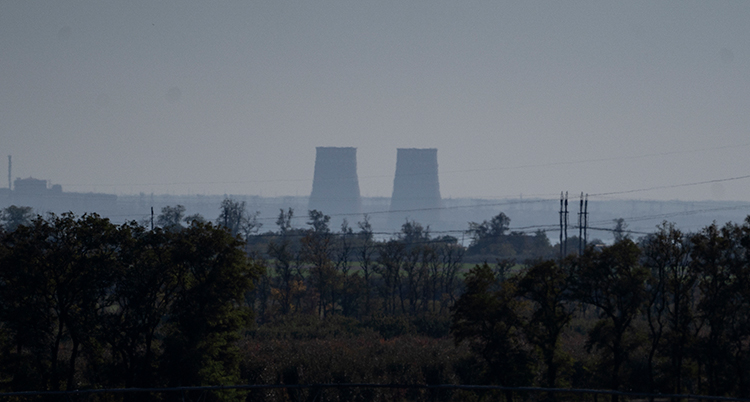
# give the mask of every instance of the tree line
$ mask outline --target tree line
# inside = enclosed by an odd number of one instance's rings
[[[748,397],[750,387],[750,218],[741,224],[711,225],[696,233],[684,233],[665,221],[653,234],[634,240],[624,236],[608,247],[589,247],[581,254],[551,260],[558,253],[541,232],[530,235],[508,232],[509,219],[501,213],[485,222],[468,224],[472,243],[465,247],[453,236],[434,236],[418,222],[406,221],[399,232],[389,239],[377,240],[367,217],[352,227],[345,220],[338,230],[330,229],[330,216],[308,210],[306,228],[293,227],[294,210],[280,210],[274,231],[262,232],[256,214],[247,213],[245,205],[227,198],[213,223],[178,206],[163,208],[154,230],[136,221],[117,226],[96,215],[33,216],[30,211],[3,211],[0,251],[0,387],[9,390],[228,384],[232,383],[393,382],[463,383],[612,389],[668,393],[688,393]],[[470,267],[465,261],[470,254],[496,258]],[[251,395],[257,400],[286,400],[292,396]],[[244,399],[242,392],[213,395],[220,399]],[[523,263],[500,257],[533,255]],[[398,350],[398,354],[382,360],[383,350]],[[445,394],[441,401],[466,398]]]
[[[239,383],[239,357],[237,342],[252,320],[252,309],[245,301],[245,295],[262,271],[261,266],[246,258],[240,241],[223,228],[196,221],[179,231],[151,230],[133,222],[117,226],[95,214],[77,217],[67,212],[59,216],[36,217],[3,233],[0,239],[0,385],[4,391],[43,390],[70,390],[85,387],[144,387]]]
[[[446,335],[449,329],[449,311],[463,287],[461,278],[467,260],[503,256],[505,265],[514,266],[515,257],[540,258],[553,256],[557,253],[542,230],[531,235],[509,231],[510,219],[503,213],[481,223],[470,222],[467,231],[472,240],[467,248],[451,235],[433,236],[429,227],[408,219],[391,238],[378,241],[367,216],[352,226],[345,218],[339,228],[331,228],[330,217],[317,210],[307,211],[305,227],[294,227],[295,212],[292,208],[279,210],[275,229],[262,232],[257,213],[248,213],[245,203],[225,198],[215,223],[226,228],[245,243],[245,252],[258,261],[263,261],[266,269],[252,295],[259,325],[281,316],[312,315],[323,318],[334,315],[364,319],[388,317],[413,319],[427,316],[438,321]],[[156,223],[167,230],[179,230],[184,223],[206,220],[199,216],[185,216],[185,208],[179,205],[164,207]]]
[[[587,388],[593,385],[609,389],[675,394],[685,393],[748,398],[750,392],[750,217],[742,224],[711,225],[696,233],[683,233],[672,224],[662,223],[656,232],[635,241],[625,238],[599,251],[590,246],[581,256],[571,256],[561,261],[547,260],[531,263],[517,273],[507,276],[486,264],[476,266],[465,277],[466,290],[454,307],[452,331],[457,343],[466,341],[486,362],[485,380],[508,385],[525,386],[536,381],[542,386]]]

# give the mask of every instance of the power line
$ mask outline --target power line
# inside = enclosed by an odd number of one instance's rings
[[[472,208],[478,208],[502,206],[518,204],[549,202],[552,200],[544,199],[538,199],[534,200],[518,200],[495,203],[450,206],[444,207],[418,208],[413,209],[391,210],[383,210],[366,212],[350,213],[340,213],[327,215],[327,216],[334,217],[359,216],[366,215],[396,214],[400,214],[412,212],[418,212],[442,210],[446,210]],[[307,215],[297,215],[291,219],[308,219]],[[269,217],[265,218],[260,218],[257,220],[273,220],[278,219],[275,217]]]
[[[665,220],[674,217],[688,215],[694,215],[709,212],[723,211],[743,209],[750,209],[750,204],[742,204],[742,205],[726,207],[708,208],[667,213],[652,215],[635,216],[623,219],[629,222],[633,222],[651,220]],[[608,220],[600,220],[593,222],[598,224],[608,222]]]
[[[628,190],[599,193],[589,194],[595,196],[603,197],[608,196],[650,191],[654,190],[684,187],[715,183],[731,181],[741,180],[750,178],[750,175],[742,175],[744,176],[739,176],[721,179],[717,179],[695,182],[686,183],[673,185],[666,185],[635,189]]]
[[[448,170],[441,171],[440,174],[466,173],[486,171],[516,170],[523,169],[545,167],[552,167],[605,162],[624,160],[633,160],[654,157],[659,157],[702,152],[726,149],[736,149],[750,146],[750,143],[742,143],[740,144],[703,148],[681,151],[670,151],[651,153],[639,155],[609,157],[605,158],[596,158],[544,163],[526,164],[485,168]],[[72,187],[97,186],[102,187],[135,186],[159,186],[182,185],[201,185],[212,184],[216,185],[239,184],[297,182],[313,182],[311,178],[303,179],[264,179],[244,180],[222,181],[187,181],[165,182],[139,183],[111,184],[95,184],[61,183],[61,185]],[[358,180],[380,178],[389,178],[393,175],[364,175],[358,176]],[[348,178],[340,178],[344,181]],[[415,176],[421,175],[419,174],[412,174]]]
[[[374,215],[441,210],[496,207],[524,204],[552,202],[554,200],[541,198],[539,199],[523,199],[507,200],[502,202],[484,203],[438,207],[397,210],[388,210],[372,211],[365,213],[350,213],[330,214],[331,217]],[[633,216],[625,219],[631,222],[654,220],[664,220],[679,216],[699,214],[709,212],[750,208],[750,204],[743,204],[733,206],[697,209],[652,215]],[[686,183],[651,187],[602,193],[591,194],[589,195],[603,197],[614,195],[648,191],[657,189],[681,187],[748,179],[750,175]],[[536,225],[512,229],[516,231],[533,230],[556,231],[554,225]],[[134,216],[134,214],[103,214],[108,217],[125,217]],[[142,221],[148,218],[148,214],[135,214]],[[276,217],[258,218],[258,221],[276,220]],[[293,217],[293,219],[309,219],[305,214]],[[443,232],[446,233],[461,233],[466,231],[459,230]],[[610,231],[613,229],[595,228],[591,230]],[[608,222],[610,220],[601,220],[593,222],[599,224]],[[63,197],[65,195],[52,195],[48,198]],[[629,231],[630,233],[647,234],[646,232]],[[381,233],[393,235],[401,232]]]

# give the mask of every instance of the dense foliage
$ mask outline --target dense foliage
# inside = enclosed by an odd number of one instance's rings
[[[456,342],[468,341],[485,359],[488,378],[506,384],[532,383],[526,372],[538,372],[535,383],[548,387],[600,388],[667,393],[685,393],[748,397],[750,392],[750,223],[749,219],[742,225],[729,223],[723,227],[712,225],[695,234],[684,234],[666,222],[653,234],[640,239],[638,244],[626,238],[599,251],[590,246],[582,256],[571,256],[562,262],[544,261],[533,263],[505,280],[486,264],[472,269],[466,277],[466,291],[455,305],[452,329]]]
[[[77,218],[70,214],[33,219],[28,226],[22,225],[3,235],[0,244],[0,319],[2,323],[1,366],[5,390],[55,390],[85,387],[148,387],[168,385],[202,385],[240,382],[239,369],[240,356],[237,342],[253,316],[243,298],[261,272],[259,265],[246,258],[240,241],[221,228],[197,222],[181,230],[148,230],[134,223],[116,226],[94,214]]]
[[[551,261],[548,253],[518,264],[499,251],[509,242],[504,214],[470,228],[474,237],[468,248],[449,236],[433,237],[428,227],[408,220],[394,237],[377,241],[367,218],[351,228],[346,221],[336,232],[329,227],[330,217],[310,210],[306,229],[292,226],[293,210],[280,211],[276,231],[259,232],[255,215],[245,213],[243,205],[227,200],[215,225],[198,216],[183,218],[183,208],[165,208],[154,230],[133,222],[118,226],[96,215],[24,218],[0,234],[0,385],[3,391],[257,383],[291,384],[333,382],[498,384],[518,386],[597,388],[668,393],[688,393],[749,397],[750,389],[750,218],[742,224],[711,225],[696,233],[683,233],[667,222],[636,242],[625,236],[613,245],[589,247],[582,254]],[[212,393],[214,400],[293,400],[315,396],[276,392]],[[326,394],[324,400],[388,400],[394,395],[371,391],[344,390]],[[402,399],[469,400],[477,395],[420,393],[399,395]],[[470,266],[465,261],[472,248],[493,256],[495,260]]]

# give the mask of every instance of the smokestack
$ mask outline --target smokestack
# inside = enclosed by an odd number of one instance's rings
[[[360,213],[361,204],[360,197],[360,192],[357,175],[356,148],[352,147],[316,147],[316,157],[312,190],[309,201],[308,208],[320,211],[327,215],[337,214]]]
[[[390,209],[391,213],[391,221],[405,222],[406,219],[414,220],[424,225],[433,225],[439,221],[440,215],[441,200],[438,175],[437,149],[398,148],[397,153],[397,163]]]

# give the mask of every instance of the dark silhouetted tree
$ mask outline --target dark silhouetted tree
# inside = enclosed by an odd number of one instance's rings
[[[700,328],[696,359],[705,370],[707,392],[714,395],[734,394],[744,398],[750,394],[750,307],[750,224],[750,220],[746,219],[744,225],[729,223],[719,229],[714,223],[691,237],[691,268],[696,272],[698,279],[697,285],[700,291],[696,314]]]
[[[248,325],[252,316],[251,311],[243,302],[245,294],[252,286],[254,281],[260,274],[262,267],[246,257],[242,243],[228,231],[206,224],[195,223],[178,234],[174,241],[171,263],[176,265],[176,279],[179,285],[175,301],[167,317],[162,370],[169,386],[186,386],[236,384],[240,382],[239,363],[240,359],[238,347],[236,343],[240,336],[240,330]],[[232,391],[223,393],[223,399],[242,399],[242,393]]]
[[[532,379],[531,360],[528,349],[524,347],[523,334],[524,321],[520,315],[521,303],[517,297],[515,280],[498,281],[490,266],[485,264],[472,267],[465,279],[466,291],[457,301],[453,308],[453,320],[451,331],[457,344],[467,341],[476,352],[485,359],[487,366],[486,371],[487,381],[506,386],[527,386]],[[508,391],[506,397],[508,401],[512,401],[512,392]]]
[[[570,301],[570,273],[562,266],[558,265],[555,261],[550,260],[536,263],[522,273],[518,282],[518,292],[531,302],[532,313],[525,328],[525,332],[529,341],[539,349],[546,367],[545,387],[556,388],[559,369],[569,363],[569,358],[560,348],[560,336],[573,317],[574,309],[574,303]]]
[[[120,381],[114,382],[111,386],[140,387],[152,387],[160,385],[157,375],[157,358],[159,350],[157,345],[158,329],[172,308],[179,289],[177,266],[172,261],[172,245],[177,234],[171,231],[158,229],[153,231],[146,230],[143,226],[131,223],[119,227],[119,260],[117,278],[113,288],[109,290],[107,297],[109,308],[104,312],[102,338],[110,347],[114,367],[113,373]]]
[[[650,273],[640,263],[640,248],[628,238],[598,252],[589,247],[574,265],[572,288],[574,299],[596,308],[599,319],[590,331],[587,345],[589,349],[595,348],[603,352],[602,368],[609,369],[609,388],[618,391],[621,383],[621,369],[629,357],[630,352],[638,345],[632,335],[633,323],[646,299],[645,285]],[[617,402],[617,395],[612,395],[613,402]]]
[[[118,263],[117,258],[116,228],[107,220],[95,215],[85,215],[78,220],[70,212],[60,216],[50,215],[46,220],[38,217],[27,226],[21,226],[3,239],[4,246],[12,251],[5,254],[0,262],[0,292],[2,321],[6,323],[17,355],[13,389],[31,388],[38,390],[75,389],[79,357],[84,349],[93,352],[95,348],[94,340],[100,328],[99,318],[102,310],[107,308],[105,297],[113,282]],[[63,342],[69,342],[67,353],[61,354]],[[28,354],[30,361],[23,359]]]
[[[650,272],[650,279],[647,284],[647,298],[644,312],[649,330],[649,345],[648,350],[649,388],[651,392],[655,392],[655,361],[660,355],[668,359],[667,373],[668,371],[669,392],[675,394],[683,393],[682,380],[685,370],[682,364],[695,340],[696,330],[694,298],[697,278],[696,272],[690,266],[691,245],[689,239],[671,223],[664,222],[658,228],[657,232],[646,237],[642,242],[641,247],[643,251],[643,264]]]

